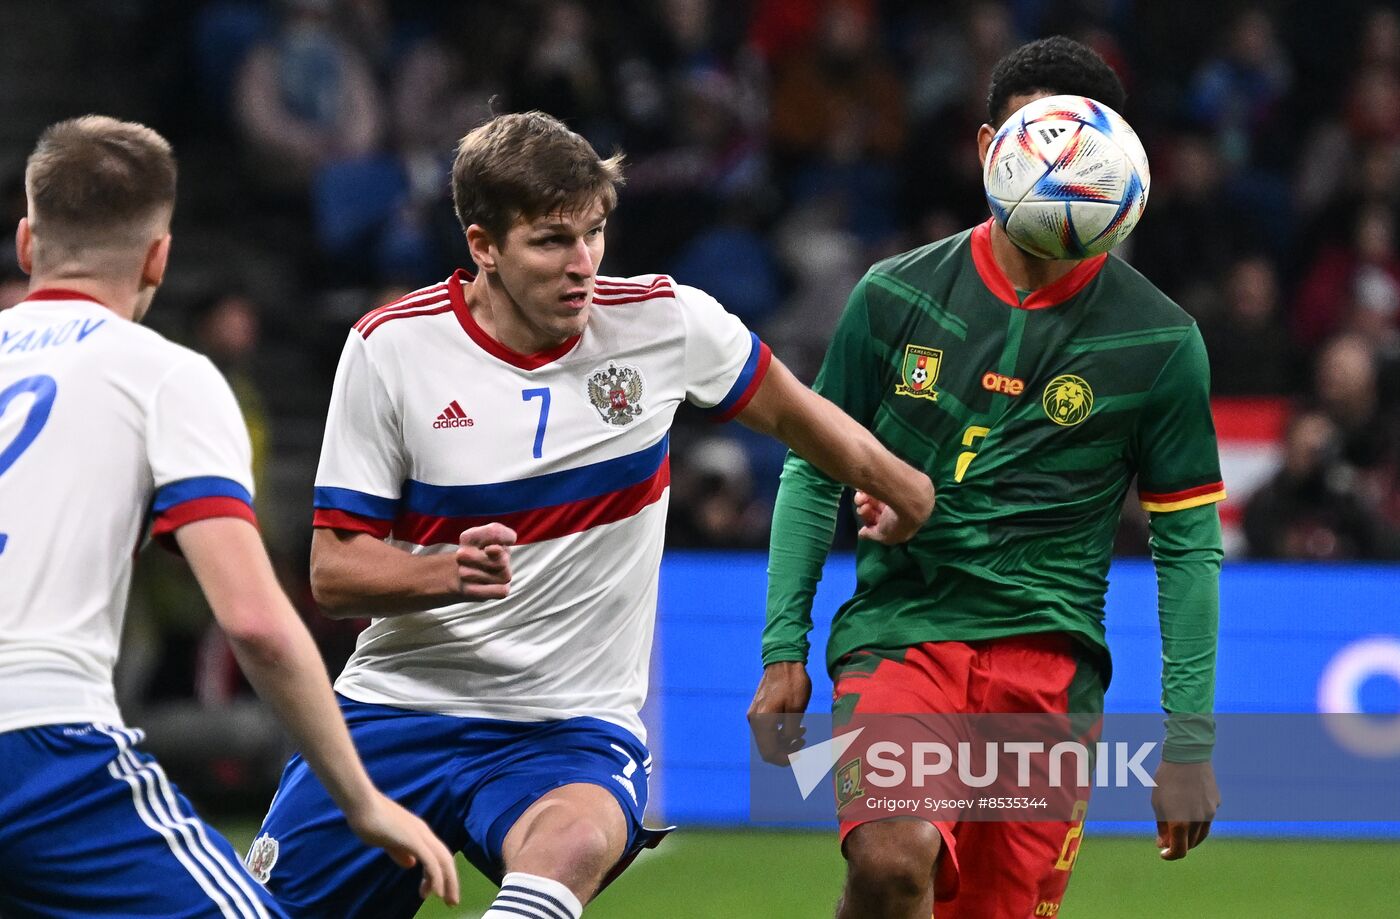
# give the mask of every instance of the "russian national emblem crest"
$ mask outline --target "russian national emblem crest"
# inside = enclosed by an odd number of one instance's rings
[[[610,362],[605,368],[594,371],[587,379],[587,392],[590,401],[606,423],[619,426],[627,425],[642,414],[643,379],[637,368]]]
[[[938,377],[943,354],[942,350],[911,344],[907,344],[901,368],[901,382],[896,385],[895,394],[937,401],[938,393],[932,388]]]
[[[1084,421],[1089,415],[1093,407],[1094,397],[1092,389],[1084,379],[1075,375],[1065,374],[1053,378],[1045,389],[1042,400],[1044,410],[1049,418],[1055,423],[1062,426],[1074,426]]]
[[[277,840],[266,833],[256,839],[250,848],[245,859],[245,865],[254,879],[259,883],[265,885],[269,879],[271,871],[277,862],[280,848]]]

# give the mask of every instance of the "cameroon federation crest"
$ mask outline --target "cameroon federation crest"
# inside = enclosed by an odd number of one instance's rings
[[[855,799],[864,796],[865,792],[861,784],[861,760],[857,757],[838,769],[835,775],[837,806],[838,810],[843,809]]]
[[[1084,379],[1076,375],[1064,374],[1052,379],[1046,387],[1042,399],[1042,403],[1047,416],[1056,424],[1067,427],[1077,425],[1087,418],[1092,410],[1094,397],[1092,389]]]
[[[943,354],[942,350],[907,344],[901,367],[901,382],[896,385],[895,394],[937,401],[938,393],[932,388],[938,377]]]
[[[596,370],[587,377],[587,393],[590,401],[600,414],[606,424],[622,426],[630,423],[642,414],[643,378],[636,368],[609,362],[606,368]]]

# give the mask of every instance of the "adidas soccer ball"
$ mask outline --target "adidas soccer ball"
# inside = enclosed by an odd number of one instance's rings
[[[993,215],[1016,245],[1034,256],[1050,259],[1080,259],[1108,251],[1128,236],[1145,210],[1150,182],[1147,159],[1138,136],[1123,118],[1106,106],[1083,96],[1059,95],[1034,100],[1012,115],[993,137],[984,165],[984,190]]]

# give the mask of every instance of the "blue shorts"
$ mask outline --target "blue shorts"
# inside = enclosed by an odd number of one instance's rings
[[[502,845],[509,830],[528,807],[544,794],[563,785],[587,782],[610,790],[628,820],[628,856],[654,841],[642,826],[651,760],[645,746],[626,729],[594,718],[528,723],[457,717],[352,701],[341,696],[340,705],[357,748],[374,782],[385,794],[424,819],[450,849],[462,852],[484,875],[499,883],[503,874]],[[411,917],[419,906],[419,872],[400,869],[382,851],[365,846],[350,831],[345,819],[299,754],[288,763],[248,862],[289,913],[296,917]]]
[[[0,916],[10,919],[65,917],[217,917],[221,919],[285,919],[285,913],[247,873],[228,841],[202,822],[152,757],[135,748],[145,737],[140,731],[92,724],[63,724],[0,732],[0,763],[5,768],[0,792]]]

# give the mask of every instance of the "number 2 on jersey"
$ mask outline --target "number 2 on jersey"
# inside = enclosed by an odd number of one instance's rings
[[[970,464],[977,454],[977,450],[966,450],[957,456],[953,481],[958,482],[962,481]],[[991,432],[988,427],[974,425],[967,428],[964,432],[961,444],[965,447],[972,447],[976,441],[987,436]]]
[[[35,375],[22,379],[0,391],[0,418],[4,415],[11,402],[20,395],[30,393],[34,395],[28,414],[15,437],[0,450],[0,477],[10,468],[35,439],[47,422],[57,390],[56,380],[46,375]],[[8,535],[0,532],[0,553],[3,553]]]
[[[541,399],[541,406],[537,429],[533,446],[533,458],[541,458],[544,437],[549,415],[550,403],[550,390],[546,387],[541,388],[522,390],[522,400],[527,402],[535,398]]]

